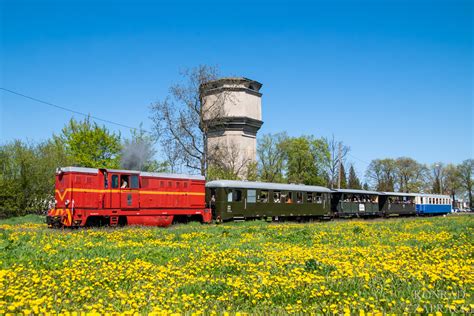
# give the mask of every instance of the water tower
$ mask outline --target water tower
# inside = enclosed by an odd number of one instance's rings
[[[223,78],[201,85],[200,89],[203,107],[202,108],[204,120],[208,123],[208,141],[207,146],[210,156],[217,155],[222,163],[226,164],[239,174],[238,175],[245,180],[247,173],[247,166],[251,163],[256,162],[256,137],[258,131],[263,124],[261,110],[261,99],[262,95],[259,91],[262,86],[259,82],[245,78]]]

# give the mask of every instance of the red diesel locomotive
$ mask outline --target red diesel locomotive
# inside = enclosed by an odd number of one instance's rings
[[[198,176],[143,172],[137,171],[85,168],[79,167],[58,168],[56,173],[55,196],[55,207],[48,212],[47,221],[49,227],[73,227],[107,225],[113,226],[126,225],[168,226],[175,222],[185,222],[191,220],[206,222],[212,222],[211,210],[205,207],[205,177]]]

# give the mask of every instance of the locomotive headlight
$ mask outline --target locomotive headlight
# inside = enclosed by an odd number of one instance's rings
[[[70,202],[68,199],[65,201],[65,205],[68,206]]]

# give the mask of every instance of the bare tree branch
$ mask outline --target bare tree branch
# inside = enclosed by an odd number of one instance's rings
[[[162,147],[173,146],[173,154],[167,158],[176,160],[171,164],[183,163],[183,166],[191,170],[199,170],[202,175],[206,175],[208,161],[206,143],[210,124],[215,124],[214,120],[222,115],[222,111],[215,111],[218,113],[207,113],[214,110],[220,105],[213,105],[207,111],[203,111],[203,100],[200,89],[201,85],[218,78],[218,68],[213,66],[200,65],[200,66],[179,72],[185,81],[171,86],[169,90],[169,96],[163,101],[157,102],[151,106],[152,117],[156,137],[160,140]]]

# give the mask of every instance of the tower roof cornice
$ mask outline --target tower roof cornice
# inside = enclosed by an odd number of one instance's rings
[[[245,91],[256,95],[261,96],[260,90],[262,86],[260,82],[243,77],[228,77],[210,81],[201,85],[200,88],[201,95],[207,95],[224,91]]]

